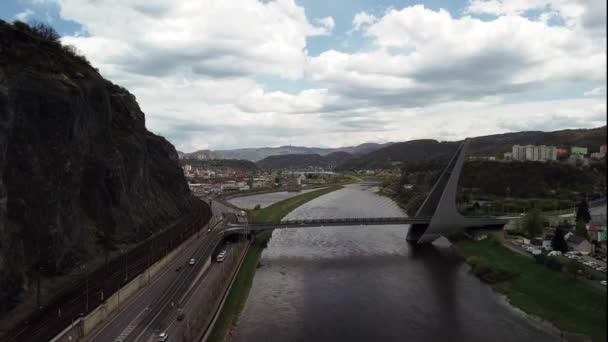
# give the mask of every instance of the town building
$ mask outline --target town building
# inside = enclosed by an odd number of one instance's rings
[[[595,152],[590,154],[591,159],[599,160],[605,158],[606,154],[606,145],[604,144],[605,145],[601,145],[599,149],[599,152]]]
[[[583,156],[588,154],[588,149],[585,147],[571,147],[571,155],[581,155]]]
[[[525,160],[532,161],[542,161],[557,160],[558,150],[555,146],[538,145],[513,145],[511,155],[511,160],[517,160],[521,161]]]
[[[595,252],[599,254],[606,255],[606,246],[608,238],[608,235],[606,219],[606,215],[594,215],[592,214],[590,223],[587,225],[587,229],[589,237],[592,242],[595,246]]]
[[[591,253],[593,250],[593,246],[589,241],[582,237],[573,234],[569,234],[567,239],[566,242],[570,251],[577,251],[583,253]]]

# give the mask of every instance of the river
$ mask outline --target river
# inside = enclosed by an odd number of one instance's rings
[[[261,266],[256,272],[251,290],[235,330],[231,335],[232,341],[550,341],[560,340],[558,333],[549,327],[543,327],[513,310],[488,286],[469,273],[467,265],[454,255],[446,239],[425,248],[413,248],[404,240],[408,229],[403,226],[355,226],[351,227],[325,227],[276,230],[261,258]],[[375,188],[367,188],[357,185],[350,185],[345,188],[320,197],[294,210],[286,218],[402,216],[402,212],[390,199],[376,195]]]

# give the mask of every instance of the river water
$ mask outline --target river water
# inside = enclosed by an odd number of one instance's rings
[[[512,309],[497,295],[468,271],[468,266],[454,255],[446,239],[425,248],[413,248],[404,240],[408,229],[403,226],[355,226],[351,227],[325,227],[276,230],[261,258],[261,267],[257,270],[249,296],[232,337],[232,341],[554,341],[560,339],[555,330],[537,325]],[[390,200],[375,194],[375,188],[367,188],[357,185],[349,185],[344,189],[333,192],[309,202],[290,213],[285,219],[296,218],[402,216],[402,211]]]

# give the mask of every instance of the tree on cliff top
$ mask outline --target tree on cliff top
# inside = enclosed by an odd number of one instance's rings
[[[584,199],[578,203],[577,207],[576,216],[576,220],[577,222],[582,221],[585,223],[589,223],[591,220],[591,216],[589,211],[589,207],[587,201]]]
[[[525,232],[527,232],[529,237],[535,237],[542,233],[543,223],[541,214],[539,210],[533,207],[526,215],[523,219],[523,228]]]
[[[558,227],[556,230],[552,240],[552,248],[557,251],[564,253],[568,251],[568,247],[564,237],[564,231]]]
[[[575,230],[576,235],[577,235],[586,239],[588,239],[589,238],[585,222],[582,221],[582,220],[577,222]]]

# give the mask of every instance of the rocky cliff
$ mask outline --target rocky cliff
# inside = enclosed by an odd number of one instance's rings
[[[173,146],[163,138],[146,131],[144,115],[132,94],[106,80],[70,47],[62,46],[58,39],[19,23],[11,25],[0,20],[0,312],[10,307],[19,294],[31,287],[38,270],[47,276],[63,274],[76,265],[99,255],[116,244],[137,242],[162,229],[195,206],[200,209],[200,201],[193,199],[178,164],[178,156]]]

